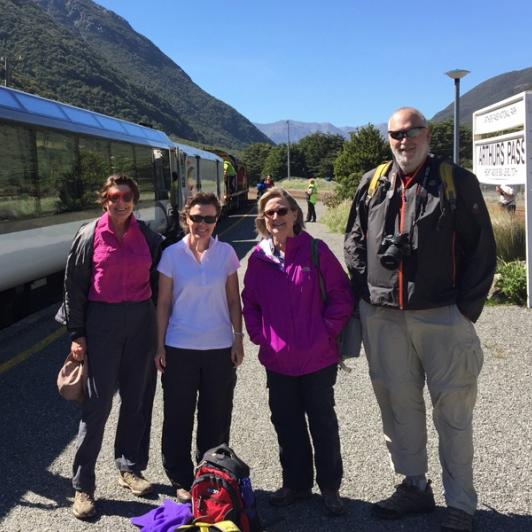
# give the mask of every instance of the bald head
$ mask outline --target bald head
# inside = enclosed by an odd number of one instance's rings
[[[417,109],[410,107],[403,107],[396,110],[391,116],[388,122],[388,138],[392,152],[397,163],[404,173],[410,174],[416,171],[419,166],[423,164],[429,153],[430,134],[427,121],[423,114]]]
[[[390,127],[390,123],[399,115],[400,119],[409,118],[415,119],[417,123],[422,126],[428,127],[428,122],[423,114],[418,109],[411,107],[402,107],[395,110],[391,116],[388,122],[388,130],[394,130]]]

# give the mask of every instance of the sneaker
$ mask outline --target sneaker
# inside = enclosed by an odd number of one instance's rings
[[[311,489],[301,490],[295,490],[291,488],[286,487],[282,487],[270,496],[269,502],[273,506],[279,507],[291,505],[297,501],[309,498],[312,494]]]
[[[72,509],[73,513],[75,517],[82,520],[92,518],[96,513],[95,503],[94,499],[93,494],[87,492],[81,491],[76,490],[73,504]]]
[[[143,477],[141,473],[136,473],[125,471],[120,471],[120,475],[118,481],[120,485],[131,490],[132,493],[137,496],[143,496],[153,491],[153,486]]]
[[[322,493],[323,507],[325,515],[332,517],[341,515],[345,512],[345,508],[337,490],[323,490]]]
[[[441,532],[451,532],[466,531],[471,532],[473,529],[473,516],[459,509],[452,507],[447,507],[445,515],[441,528]]]
[[[430,479],[427,483],[427,486],[423,491],[411,485],[404,479],[402,483],[396,486],[396,491],[388,498],[374,504],[372,510],[374,515],[383,519],[396,519],[408,514],[421,513],[428,513],[435,510],[435,503]]]

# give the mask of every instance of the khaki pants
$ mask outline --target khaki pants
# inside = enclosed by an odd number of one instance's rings
[[[421,475],[427,472],[426,429],[426,415],[423,390],[426,379],[433,407],[433,420],[439,436],[439,451],[446,504],[473,514],[477,504],[477,496],[473,486],[472,463],[473,459],[472,416],[477,394],[477,379],[483,363],[482,349],[472,323],[460,313],[456,305],[424,310],[404,311],[375,306],[361,300],[360,310],[364,344],[369,366],[370,377],[381,412],[386,443],[396,472],[405,475]]]

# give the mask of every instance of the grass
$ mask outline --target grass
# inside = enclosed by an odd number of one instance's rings
[[[275,182],[275,184],[288,190],[306,191],[309,183],[308,179],[302,178],[294,178],[288,179],[286,178]],[[317,178],[315,179],[319,194],[320,193],[327,192],[332,192],[335,190],[336,184],[334,181],[327,181],[322,178]]]
[[[321,215],[320,222],[325,224],[332,232],[344,234],[347,223],[347,221],[352,202],[349,200],[345,200],[336,206],[328,208],[324,215]]]
[[[524,218],[518,215],[508,213],[496,205],[490,205],[489,210],[496,242],[498,258],[506,262],[517,260],[524,260],[526,255],[526,231]]]

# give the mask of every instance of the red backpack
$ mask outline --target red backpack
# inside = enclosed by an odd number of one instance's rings
[[[249,479],[250,469],[225,443],[206,452],[201,462],[195,470],[195,479],[191,487],[192,503],[192,513],[195,520],[210,523],[215,523],[226,520],[234,522],[242,532],[254,532],[262,530],[256,511],[255,502]],[[244,487],[246,492],[241,492]]]

